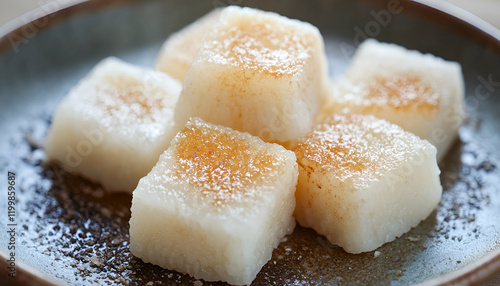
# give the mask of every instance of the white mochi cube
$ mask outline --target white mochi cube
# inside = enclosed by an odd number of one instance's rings
[[[160,154],[166,149],[175,134],[173,130],[173,112],[182,86],[179,82],[160,72],[136,67],[111,57],[101,61],[93,69],[60,103],[54,115],[45,143],[45,151],[48,159],[58,161],[69,170],[100,183],[109,191],[120,191],[132,193],[141,177],[146,175],[156,163]]]
[[[266,143],[257,137],[205,122],[200,119],[192,119],[172,141],[172,145],[161,155],[157,164],[147,176],[141,179],[133,195],[130,225],[130,251],[144,261],[210,281],[222,280],[234,284],[250,284],[262,267],[271,257],[273,250],[284,236],[292,232],[296,222],[292,216],[295,206],[294,194],[298,173],[295,154],[276,144]]]
[[[204,41],[185,77],[182,91],[175,114],[176,125],[180,129],[191,116],[199,117],[209,122],[226,126],[258,136],[269,142],[286,142],[304,135],[309,131],[323,101],[327,88],[327,66],[323,40],[318,29],[310,24],[296,20],[292,20],[274,13],[254,9],[230,6],[220,11],[217,25]]]
[[[186,73],[192,62],[197,52],[202,47],[204,37],[212,31],[217,22],[220,9],[214,9],[213,11],[200,18],[194,22],[173,34],[164,42],[158,56],[155,67],[159,71],[166,73],[182,82]]]
[[[361,44],[344,76],[335,84],[332,103],[327,109],[327,113],[331,113],[348,111],[354,113],[371,114],[396,124],[428,141],[437,147],[438,162],[445,155],[456,138],[458,128],[463,122],[465,116],[464,107],[464,86],[461,67],[458,63],[446,61],[432,55],[409,50],[394,44],[380,43],[370,38]]]
[[[295,217],[302,226],[314,228],[319,234],[325,235],[329,241],[340,246],[349,253],[359,253],[373,250],[385,243],[395,239],[414,227],[434,210],[440,200],[442,189],[439,177],[440,172],[436,160],[436,148],[429,143],[406,131],[396,125],[369,115],[345,114],[334,114],[313,129],[294,149],[299,166],[299,177],[296,194],[296,206]]]

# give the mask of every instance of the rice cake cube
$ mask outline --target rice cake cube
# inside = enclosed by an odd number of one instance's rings
[[[316,126],[294,149],[299,166],[299,178],[296,193],[296,206],[295,217],[300,225],[315,229],[318,233],[326,236],[331,243],[337,244],[350,253],[359,253],[373,250],[403,234],[430,215],[440,200],[442,189],[439,177],[440,172],[436,160],[436,148],[426,141],[396,125],[370,115],[344,114],[332,115]]]
[[[323,40],[319,30],[310,24],[296,20],[289,19],[272,12],[266,12],[255,9],[230,6],[220,11],[218,22],[211,33],[206,37],[201,48],[196,55],[185,77],[181,94],[175,113],[176,126],[183,126],[189,117],[194,116],[215,124],[219,124],[256,135],[269,142],[286,142],[304,135],[309,131],[325,97],[328,85],[326,59]]]
[[[464,85],[461,67],[458,63],[447,61],[429,54],[423,54],[417,51],[412,51],[393,44],[380,43],[370,38],[361,44],[343,78],[335,83],[333,101],[327,110],[331,113],[347,111],[354,113],[370,114],[399,125],[405,129],[432,143],[437,148],[438,162],[442,159],[456,138],[458,129],[463,122],[465,116],[464,105]]]
[[[58,161],[69,170],[102,184],[104,188],[110,191],[119,191],[131,193],[135,188],[140,178],[148,174],[157,161],[159,156],[169,145],[170,141],[175,135],[173,119],[175,106],[181,89],[181,84],[163,73],[152,70],[140,68],[124,62],[116,58],[110,57],[99,62],[86,77],[81,80],[60,103],[55,112],[45,143],[45,152],[48,160]]]
[[[220,8],[217,8],[170,36],[163,44],[156,61],[155,68],[157,70],[168,74],[169,75],[182,82],[188,69],[190,66],[197,52],[202,46],[203,40],[208,33],[212,31],[218,19]]]
[[[181,132],[172,141],[172,145],[161,155],[157,164],[147,176],[141,179],[133,195],[130,225],[130,248],[132,253],[144,261],[210,281],[222,280],[234,284],[250,284],[262,267],[271,257],[273,250],[284,236],[292,232],[296,222],[292,216],[295,206],[295,188],[297,181],[298,169],[294,153],[277,144],[266,143],[257,137],[228,128],[211,124],[195,118],[189,121]]]

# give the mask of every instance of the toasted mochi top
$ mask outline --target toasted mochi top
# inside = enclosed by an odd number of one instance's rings
[[[173,152],[171,158],[161,158],[159,164],[164,164],[168,172],[166,180],[179,184],[188,184],[186,191],[190,197],[202,196],[203,201],[216,205],[220,205],[254,199],[265,195],[266,189],[260,187],[272,184],[282,174],[285,165],[295,161],[293,153],[276,144],[266,143],[254,136],[205,122],[200,119],[191,119],[174,139],[170,148]]]
[[[278,77],[294,75],[302,70],[306,62],[311,56],[321,36],[315,27],[307,23],[287,18],[271,12],[266,12],[254,9],[231,6],[220,12],[219,21],[213,32],[207,37],[198,55],[198,59],[205,59],[210,62],[225,65],[237,66],[248,71],[255,71],[272,75]]]
[[[423,54],[419,51],[411,50],[392,44],[382,43],[369,38],[360,45],[354,56],[351,64],[345,74],[345,79],[348,83],[343,86],[349,88],[348,92],[354,101],[359,100],[358,104],[367,106],[380,107],[388,106],[398,109],[416,109],[425,113],[427,111],[433,112],[438,110],[449,102],[451,96],[458,88],[455,78],[460,78],[460,65],[454,62],[450,62],[429,54]]]
[[[346,187],[351,186],[355,189],[366,186],[374,180],[378,180],[390,171],[402,167],[404,163],[410,156],[414,156],[424,148],[434,148],[429,143],[406,131],[396,125],[369,115],[345,114],[334,114],[325,119],[323,123],[316,126],[294,149],[299,165],[309,173],[314,172],[319,172],[333,179]]]
[[[375,76],[372,78],[368,78],[366,83],[363,87],[364,97],[368,105],[373,105],[379,107],[389,106],[398,110],[415,109],[426,111],[433,111],[439,109],[439,97],[430,84],[417,74],[407,73],[404,72],[400,73],[396,73],[385,76]]]
[[[138,68],[115,58],[111,57],[101,61],[79,84],[70,94],[71,99],[80,102],[74,108],[83,114],[83,120],[93,119],[106,128],[109,132],[135,138],[139,140],[154,140],[163,135],[173,123],[173,111],[182,87],[179,82],[160,72]]]
[[[138,120],[142,120],[165,107],[163,100],[165,97],[165,90],[161,90],[159,87],[149,86],[145,83],[130,75],[124,74],[111,74],[101,79],[100,83],[94,87],[97,94],[96,99],[97,107],[105,109],[109,115],[125,124],[133,124]]]

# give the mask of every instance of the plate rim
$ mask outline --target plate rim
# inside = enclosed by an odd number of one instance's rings
[[[455,33],[459,34],[478,44],[483,48],[492,50],[500,55],[500,28],[498,28],[474,14],[458,6],[446,1],[424,0],[399,0],[405,9],[402,13],[407,13],[422,18],[426,21],[432,22]],[[361,0],[361,1],[374,4],[380,6],[387,6],[387,0]]]
[[[491,49],[500,55],[500,30],[472,13],[445,1],[421,0],[400,0],[401,4],[408,8],[402,13],[413,14],[422,17],[426,14],[425,19],[463,35],[472,41],[482,45],[483,49]],[[141,0],[73,0],[61,5],[58,0],[59,7],[50,7],[46,4],[28,12],[0,26],[0,56],[14,48],[10,39],[15,37],[23,39],[22,33],[31,25],[40,20],[46,21],[44,25],[39,26],[32,37],[36,37],[39,32],[66,21],[79,14],[116,6],[121,6],[140,1]],[[441,276],[416,284],[420,286],[443,285],[469,285],[479,283],[500,272],[500,247],[488,253],[479,259],[459,269]],[[11,282],[21,285],[31,285],[35,283],[39,285],[58,285],[64,281],[49,276],[37,269],[17,259],[16,264],[16,280]],[[10,256],[1,248],[0,251],[0,275],[8,277],[7,265],[6,261]],[[383,0],[357,0],[375,4],[387,3]]]

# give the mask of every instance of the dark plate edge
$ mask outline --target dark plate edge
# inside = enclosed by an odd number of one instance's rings
[[[442,27],[452,32],[463,36],[478,44],[483,48],[488,49],[500,54],[500,30],[491,24],[480,18],[474,14],[450,3],[445,1],[425,0],[360,0],[367,3],[373,4],[382,8],[387,8],[391,2],[400,3],[404,13],[418,17]]]
[[[26,44],[40,32],[81,13],[89,12],[102,9],[107,7],[120,6],[132,2],[136,2],[139,0],[70,0],[68,1],[62,1],[62,5],[60,1],[53,1],[41,6],[14,19],[0,27],[0,55],[11,49],[17,51],[17,47],[21,45]]]
[[[10,272],[8,260],[11,256],[2,249],[0,249],[0,276],[4,277],[9,280],[7,280],[8,285],[35,285],[48,286],[59,285],[63,284],[62,282],[54,279],[50,277],[38,270],[24,263],[18,259],[16,259],[15,264],[15,278],[13,278],[8,276]]]
[[[417,8],[427,12],[432,9],[441,13],[442,19],[435,17],[428,20],[438,20],[437,23],[463,35],[472,39],[487,48],[490,48],[500,54],[500,29],[499,29],[472,13],[464,9],[445,1],[425,0],[409,0],[417,5],[421,7]]]
[[[81,13],[97,10],[113,6],[120,6],[137,0],[73,0],[62,6],[58,1],[56,6],[43,5],[15,19],[0,27],[0,55],[11,49],[15,49],[14,44],[22,44],[34,37],[38,32],[51,27]],[[477,43],[500,54],[500,30],[475,15],[448,2],[427,0],[400,0],[406,9],[404,13],[417,15],[455,32],[463,35]],[[458,270],[416,285],[420,286],[443,285],[472,285],[485,280],[500,270],[500,249],[496,249],[480,259]],[[50,277],[40,271],[16,259],[16,278],[11,280],[13,284],[24,285],[58,285],[63,283]],[[8,276],[6,260],[10,257],[4,250],[0,249],[0,276]],[[364,0],[363,1],[387,6],[387,1],[381,0]]]
[[[418,284],[415,286],[424,286],[439,285],[443,286],[462,285],[474,285],[483,281],[492,276],[500,270],[500,249],[496,249],[478,260],[458,270],[433,279]]]

